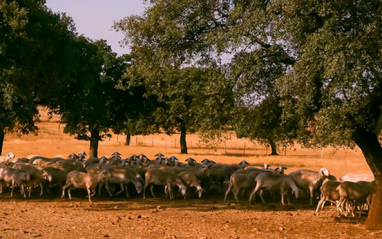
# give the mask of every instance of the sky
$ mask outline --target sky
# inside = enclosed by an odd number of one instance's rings
[[[128,47],[121,47],[119,43],[123,38],[123,33],[115,31],[112,27],[114,22],[118,21],[127,16],[132,15],[140,15],[144,10],[144,0],[46,0],[46,5],[54,12],[66,12],[71,17],[72,17],[76,25],[77,32],[93,40],[105,39],[112,48],[112,50],[120,55],[130,52]]]

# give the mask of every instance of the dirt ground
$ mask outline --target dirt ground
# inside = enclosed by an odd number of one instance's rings
[[[93,203],[87,202],[85,191],[73,191],[73,200],[59,198],[61,192],[57,192],[39,197],[35,191],[31,199],[23,199],[18,195],[11,199],[7,191],[0,195],[0,238],[364,238],[382,238],[382,231],[368,231],[364,229],[365,214],[361,219],[336,218],[334,206],[327,206],[319,216],[314,216],[314,208],[309,207],[307,201],[293,201],[291,206],[283,206],[278,202],[262,204],[257,199],[251,206],[244,200],[238,204],[233,202],[232,196],[229,204],[223,202],[223,194],[215,195],[207,195],[202,199],[192,199],[184,200],[178,197],[174,202],[162,197],[143,199],[137,196],[130,198],[111,198],[94,196]],[[174,155],[183,161],[186,157],[192,157],[199,161],[207,157],[221,163],[235,164],[244,159],[255,166],[264,163],[288,166],[287,173],[300,168],[317,169],[326,166],[334,176],[339,177],[346,173],[371,173],[359,149],[305,149],[298,145],[281,151],[279,156],[268,156],[270,150],[260,145],[255,145],[244,139],[237,139],[233,136],[224,142],[216,145],[216,149],[205,148],[196,134],[187,136],[189,151],[188,156],[179,154],[179,135],[168,136],[160,134],[156,135],[132,137],[132,146],[124,146],[124,136],[115,136],[100,143],[99,155],[109,155],[115,151],[121,152],[123,157],[144,153],[150,158],[160,151],[167,156]],[[88,142],[80,141],[62,133],[63,125],[59,125],[56,118],[47,122],[43,114],[39,134],[20,137],[13,135],[6,135],[3,152],[13,152],[19,157],[34,154],[51,157],[59,154],[68,155],[73,152],[88,151]]]

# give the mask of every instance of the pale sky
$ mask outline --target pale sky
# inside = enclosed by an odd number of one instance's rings
[[[105,39],[115,52],[119,55],[130,52],[128,47],[121,48],[119,43],[123,38],[123,34],[115,31],[112,27],[114,21],[118,21],[123,18],[130,15],[140,15],[144,10],[144,0],[46,0],[46,5],[55,12],[65,12],[72,17],[76,25],[76,28],[79,34],[82,34],[94,40]]]

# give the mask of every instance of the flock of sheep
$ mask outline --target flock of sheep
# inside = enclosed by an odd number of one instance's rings
[[[264,203],[266,198],[281,198],[281,202],[284,206],[286,196],[287,203],[290,204],[290,194],[298,198],[308,196],[311,207],[317,193],[320,192],[320,198],[316,210],[316,214],[322,209],[327,201],[337,205],[337,214],[347,216],[350,212],[354,217],[357,208],[362,215],[364,205],[369,206],[374,188],[374,182],[371,175],[363,174],[350,174],[342,176],[339,181],[325,167],[317,171],[302,169],[284,175],[286,167],[282,166],[272,169],[266,164],[261,168],[252,167],[244,160],[237,165],[218,164],[211,160],[205,159],[198,163],[192,158],[187,158],[183,164],[174,156],[166,157],[159,152],[152,161],[143,154],[131,156],[123,159],[120,153],[116,152],[109,158],[103,156],[99,158],[92,157],[88,158],[85,152],[77,154],[73,153],[67,157],[59,156],[50,158],[33,155],[23,158],[15,158],[13,152],[4,157],[0,157],[0,193],[3,193],[3,186],[9,187],[12,198],[16,186],[24,197],[31,196],[32,190],[39,190],[41,195],[53,187],[57,187],[63,192],[61,197],[65,197],[66,190],[71,200],[71,189],[78,188],[87,190],[89,201],[96,193],[96,188],[100,196],[106,190],[110,197],[125,192],[127,198],[130,193],[144,194],[142,198],[146,198],[146,188],[150,188],[151,195],[155,197],[155,190],[154,185],[159,185],[167,198],[174,199],[174,188],[177,187],[184,198],[191,197],[194,189],[198,197],[202,197],[203,192],[212,193],[225,193],[224,202],[231,192],[236,201],[239,202],[239,193],[242,198],[247,197],[250,204],[257,194]],[[134,185],[135,191],[130,187]]]

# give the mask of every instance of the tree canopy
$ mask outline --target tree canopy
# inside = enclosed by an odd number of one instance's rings
[[[377,0],[367,1],[271,1],[225,0],[199,1],[155,0],[150,2],[142,16],[128,17],[118,23],[117,28],[125,32],[126,42],[130,44],[137,59],[137,67],[150,80],[158,82],[156,76],[161,75],[169,69],[193,66],[201,67],[217,66],[225,69],[225,74],[217,85],[233,81],[233,89],[238,106],[248,106],[247,99],[254,103],[252,108],[247,107],[248,111],[258,111],[254,117],[267,116],[270,124],[290,132],[297,132],[301,142],[310,146],[351,146],[355,144],[360,147],[376,179],[378,192],[382,192],[382,151],[378,136],[381,132],[381,59],[382,47],[381,22],[382,2]],[[382,228],[382,205],[373,203],[367,223],[368,228]],[[376,193],[373,202],[382,201],[382,193]],[[258,133],[256,137],[269,137]],[[259,127],[265,127],[260,121]]]
[[[28,133],[36,130],[34,120],[37,113],[36,104],[48,104],[52,95],[56,94],[61,86],[66,82],[70,80],[69,75],[72,60],[71,55],[71,48],[74,37],[73,26],[69,18],[63,15],[53,13],[44,5],[46,1],[16,1],[0,0],[0,85],[1,89],[0,96],[0,154],[1,154],[4,136],[8,132],[16,132],[22,134]]]

